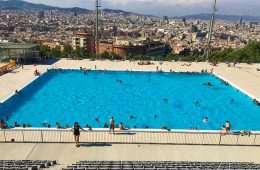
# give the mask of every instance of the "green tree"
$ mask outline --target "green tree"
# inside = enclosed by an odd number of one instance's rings
[[[71,45],[66,45],[65,44],[64,49],[61,53],[61,56],[65,58],[66,58],[73,53],[73,49]]]

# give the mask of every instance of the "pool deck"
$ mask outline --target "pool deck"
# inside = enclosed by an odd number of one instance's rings
[[[57,160],[59,164],[64,166],[84,160],[110,160],[121,161],[119,160],[128,161],[201,161],[216,162],[220,161],[227,162],[233,162],[237,161],[244,162],[251,162],[260,163],[260,147],[254,147],[222,146],[203,146],[181,145],[164,145],[142,144],[85,144],[79,148],[76,148],[74,144],[51,144],[29,143],[20,143],[18,144],[1,144],[0,155],[0,160],[27,160]]]
[[[138,65],[138,62],[120,61],[121,62],[115,61],[100,61],[78,60],[71,60],[63,59],[51,65],[25,65],[24,68],[19,68],[10,73],[0,76],[0,102],[4,101],[14,94],[14,91],[22,88],[29,83],[35,78],[34,73],[35,69],[39,69],[40,73],[52,68],[75,69],[79,69],[80,67],[88,69],[95,69],[95,64],[97,67],[97,69],[115,70],[119,70],[126,71],[124,70],[143,71],[156,71],[156,67],[165,71],[169,72],[171,69],[176,72],[181,71],[200,71],[203,69],[207,69],[209,72],[213,67],[213,73],[218,76],[224,79],[237,88],[253,98],[260,100],[260,72],[257,71],[257,68],[260,68],[260,64],[255,64],[251,65],[245,64],[239,64],[235,67],[229,67],[225,64],[219,64],[218,66],[214,67],[207,63],[192,63],[191,66],[182,66],[185,62],[164,62],[161,66],[160,62],[154,62],[153,61],[154,65],[142,66]]]
[[[253,162],[260,163],[260,147],[252,146],[215,146],[193,145],[171,145],[159,144],[155,145],[149,144],[103,144],[87,144],[77,149],[73,144],[23,143],[0,143],[0,159],[30,159],[34,160],[39,159],[54,159],[64,166],[82,160],[145,160],[198,161],[234,161]],[[41,73],[51,68],[78,69],[81,67],[89,69],[95,69],[96,64],[97,69],[116,70],[151,71],[156,71],[156,67],[165,71],[170,71],[171,68],[174,71],[200,71],[204,69],[210,70],[212,67],[214,74],[221,77],[253,98],[260,100],[260,73],[255,70],[260,67],[260,64],[249,65],[247,64],[239,64],[235,67],[229,67],[225,64],[219,64],[216,68],[207,63],[192,63],[191,66],[180,66],[185,62],[164,62],[162,65],[158,62],[153,62],[155,65],[141,66],[136,62],[124,61],[126,62],[96,61],[81,60],[79,61],[63,59],[52,65],[25,65],[24,68],[19,68],[13,72],[0,76],[0,102],[3,102],[11,96],[16,89],[21,89],[36,78],[33,73],[37,68]],[[61,169],[59,166],[55,169]]]

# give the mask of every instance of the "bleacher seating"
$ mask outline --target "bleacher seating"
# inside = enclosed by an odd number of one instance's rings
[[[42,160],[44,161],[38,160],[33,160],[35,161],[29,160],[0,160],[0,170],[39,170],[44,168],[48,168],[57,164],[57,162],[52,160],[53,161],[47,160]]]
[[[183,170],[194,169],[199,170],[203,169],[204,170],[208,169],[223,170],[234,170],[238,169],[240,170],[245,169],[256,170],[260,170],[260,164],[257,164],[249,162],[187,162],[181,161],[177,162],[171,161],[81,161],[74,164],[73,164],[62,169],[63,170]]]

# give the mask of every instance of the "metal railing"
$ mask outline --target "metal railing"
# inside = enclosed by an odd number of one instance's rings
[[[170,144],[193,145],[235,145],[260,146],[260,133],[256,132],[252,132],[250,135],[244,135],[231,133],[227,134],[222,134],[216,131],[169,131],[135,130],[115,131],[115,134],[111,133],[111,135],[108,130],[97,130],[95,129],[91,131],[81,132],[80,138],[80,142],[85,143],[127,143],[160,144]],[[29,142],[44,143],[69,143],[74,142],[74,138],[73,134],[70,130],[62,129],[0,129],[0,142],[20,142],[25,143]]]

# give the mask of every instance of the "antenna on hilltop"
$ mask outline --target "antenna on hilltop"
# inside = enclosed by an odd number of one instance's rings
[[[95,39],[96,53],[96,57],[98,60],[99,56],[99,8],[101,7],[99,3],[99,0],[96,0],[96,6],[95,4],[96,8],[96,22],[95,35]]]
[[[213,6],[213,10],[211,19],[211,23],[210,24],[208,37],[207,42],[206,57],[206,62],[208,59],[211,48],[211,44],[210,44],[211,42],[213,29],[214,27],[215,17],[215,13],[216,15],[217,10],[216,6],[217,0],[212,0],[214,1]]]

